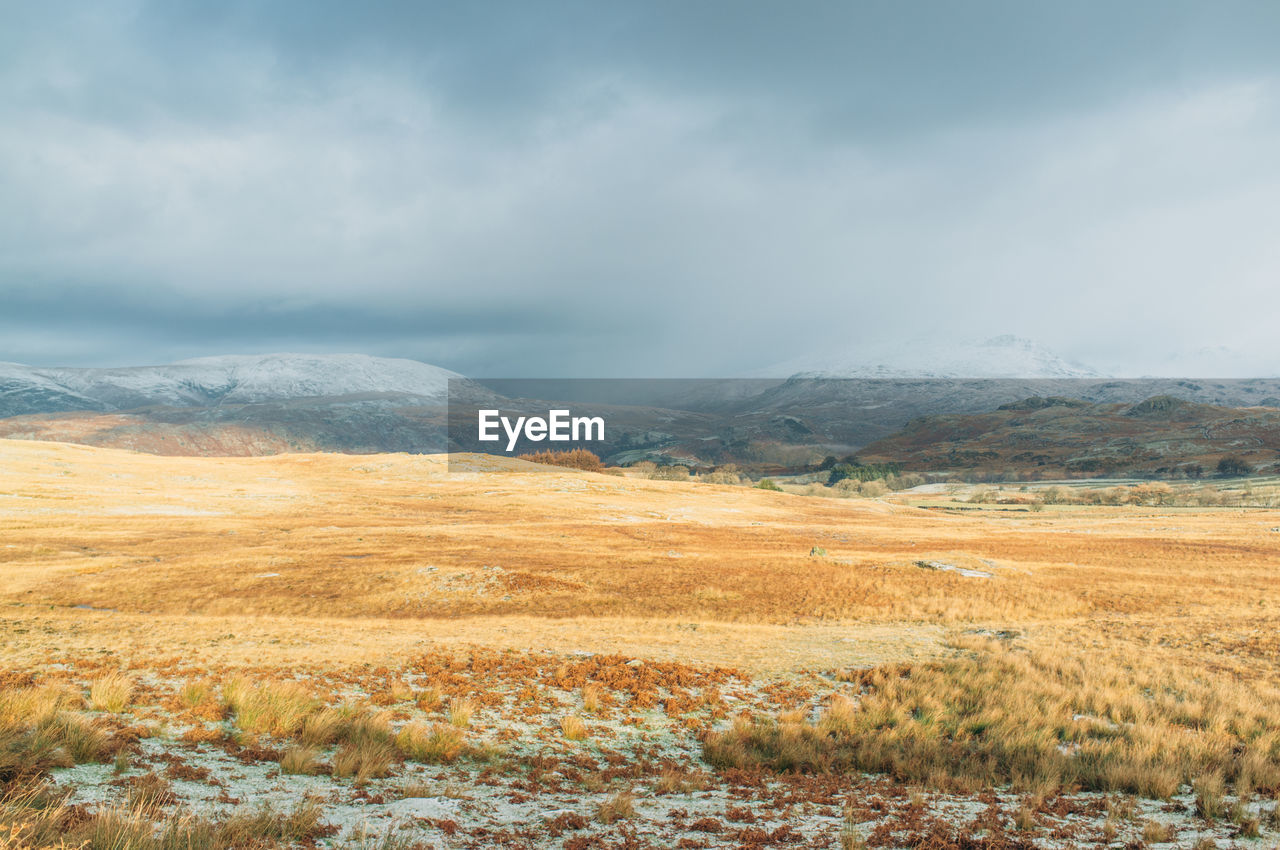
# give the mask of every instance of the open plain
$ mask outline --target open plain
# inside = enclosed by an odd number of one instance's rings
[[[1280,588],[1280,511],[1270,508],[1011,504],[905,491],[880,498],[820,498],[742,487],[581,472],[476,456],[462,473],[438,456],[305,454],[250,458],[156,457],[108,448],[0,440],[0,847],[859,847],[1274,846],[1280,833]]]

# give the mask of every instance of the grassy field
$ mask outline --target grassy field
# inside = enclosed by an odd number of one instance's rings
[[[1258,835],[1275,844],[1280,777],[1280,511],[1264,508],[1053,504],[1019,507],[1016,496],[970,501],[971,492],[831,500],[739,487],[579,472],[488,458],[452,474],[441,457],[292,455],[258,458],[166,458],[64,444],[0,442],[0,847],[549,846],[561,847],[917,846],[1056,847],[1112,841],[1185,847]]]

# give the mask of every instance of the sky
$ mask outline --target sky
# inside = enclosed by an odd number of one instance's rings
[[[351,352],[415,358],[477,376],[736,376],[813,353],[1017,334],[1109,374],[1280,375],[1280,3],[1261,2],[864,2],[638,1],[406,3],[0,0],[0,359],[39,365],[142,365],[224,353]]]

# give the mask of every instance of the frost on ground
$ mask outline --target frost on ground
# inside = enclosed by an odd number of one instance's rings
[[[654,848],[803,847],[1056,848],[1111,845],[1127,847],[1222,846],[1254,836],[1276,841],[1275,802],[1224,799],[1207,818],[1188,787],[1164,802],[1097,793],[1029,794],[997,789],[964,795],[906,786],[883,776],[715,768],[704,759],[704,736],[748,717],[817,718],[835,693],[855,702],[860,696],[856,679],[808,672],[760,679],[732,670],[612,656],[477,651],[468,655],[427,654],[401,669],[208,671],[172,665],[126,672],[127,703],[120,711],[84,711],[116,743],[114,757],[49,771],[46,778],[68,794],[64,804],[87,811],[146,801],[155,818],[189,815],[215,819],[264,806],[283,813],[302,805],[318,806],[325,829],[299,846]],[[81,659],[8,678],[25,688],[50,687],[89,695],[93,704],[110,698],[109,688],[93,688],[115,668]]]

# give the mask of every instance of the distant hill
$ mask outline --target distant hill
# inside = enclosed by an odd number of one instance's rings
[[[74,410],[116,411],[155,406],[186,407],[289,401],[303,398],[336,397],[375,394],[406,396],[421,400],[439,401],[445,398],[448,380],[463,378],[456,373],[413,360],[382,358],[359,354],[312,355],[304,354],[270,354],[260,355],[207,357],[158,366],[114,368],[45,368],[0,362],[0,417]]]
[[[450,379],[476,399],[496,396],[454,372],[413,360],[381,358],[358,354],[270,354],[200,358],[161,366],[100,369],[46,368],[0,363],[0,436],[84,443],[172,455],[259,455],[292,451],[389,452],[439,452],[445,449],[444,416]]]
[[[485,385],[423,362],[356,355],[271,354],[204,358],[161,366],[102,369],[49,368],[0,364],[0,437],[64,441],[174,455],[253,455],[297,451],[433,453],[446,450],[446,392],[451,380],[458,400],[545,414],[550,400],[608,407],[608,442],[596,448],[617,463],[657,454],[710,464],[764,462],[778,447],[815,446],[839,455],[885,439],[920,417],[979,414],[1030,398],[1078,399],[1082,405],[1134,405],[1161,394],[1199,404],[1232,407],[1280,407],[1280,379],[1214,380],[1059,378],[843,378],[801,377],[731,381],[513,382]],[[996,340],[991,351],[1020,351],[1038,361],[1041,355],[1014,342]]]
[[[1063,397],[1032,397],[985,413],[921,417],[909,423],[901,432],[863,447],[858,456],[868,462],[896,461],[910,471],[981,470],[996,473],[1017,472],[1041,478],[1120,475],[1193,476],[1212,475],[1221,457],[1238,457],[1256,471],[1280,471],[1280,408],[1231,408],[1192,402],[1169,395],[1160,395],[1135,403],[1094,403]]]

